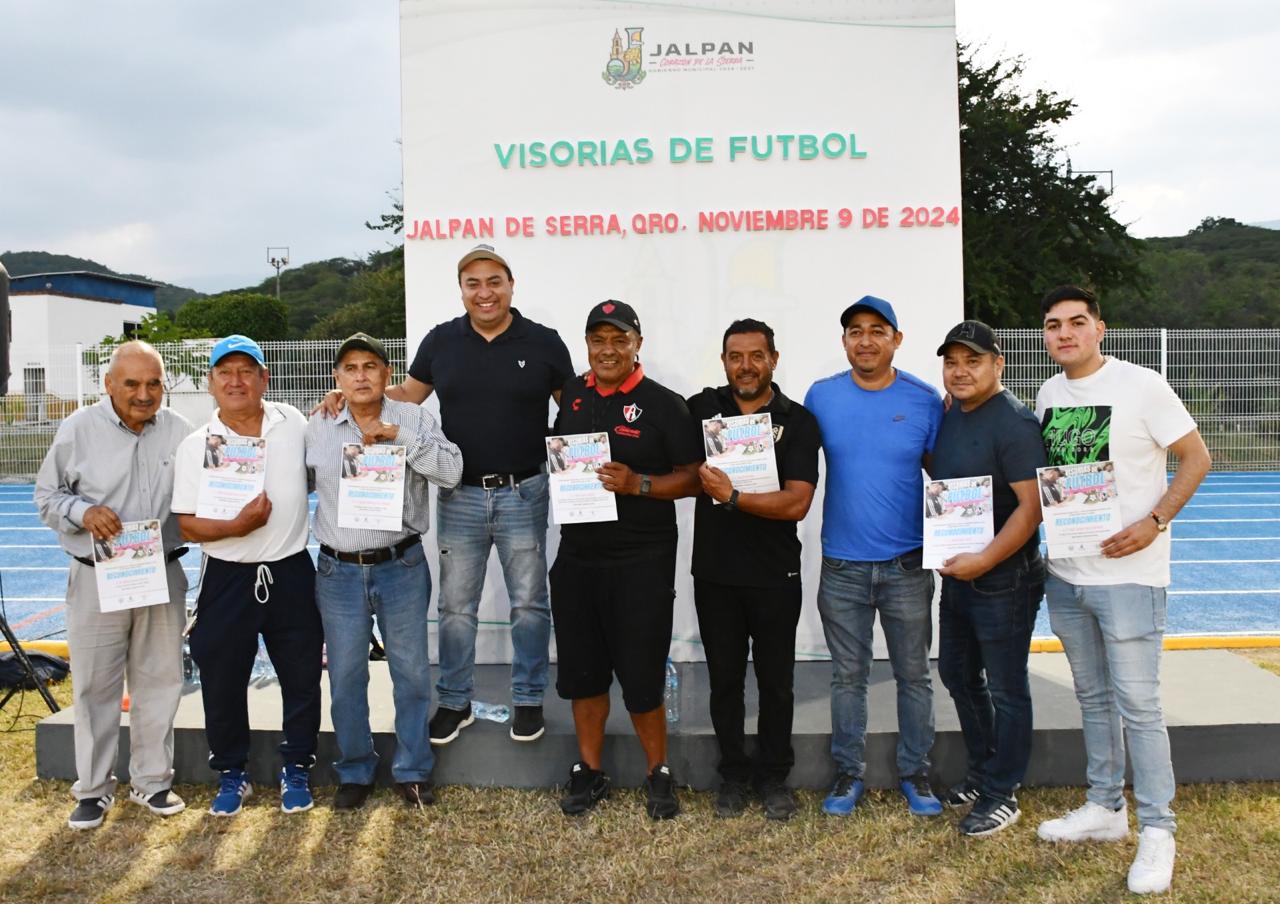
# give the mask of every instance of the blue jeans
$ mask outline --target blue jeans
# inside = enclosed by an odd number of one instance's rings
[[[857,562],[824,557],[817,601],[833,666],[831,711],[832,733],[831,751],[839,773],[862,778],[865,772],[865,740],[867,721],[867,685],[873,659],[873,622],[878,609],[896,683],[898,728],[897,767],[900,778],[925,773],[929,766],[928,755],[935,739],[929,655],[931,640],[931,602],[934,585],[933,571],[922,568],[922,550],[915,550],[891,560],[879,562]]]
[[[1038,552],[1027,556],[1020,552],[972,582],[943,577],[940,611],[939,674],[954,701],[967,752],[967,782],[987,795],[1008,800],[1025,777],[1031,753],[1033,719],[1028,670],[1030,640],[1044,590],[1045,566]]]
[[[317,564],[316,596],[325,630],[331,698],[331,716],[341,759],[333,764],[340,783],[373,784],[378,759],[370,732],[368,694],[370,636],[376,615],[392,680],[397,745],[390,771],[395,782],[421,782],[429,780],[435,763],[427,729],[432,695],[428,643],[430,576],[421,544],[411,547],[401,558],[369,566],[340,561],[320,553]]]
[[[515,705],[541,705],[547,682],[551,618],[547,580],[546,547],[548,504],[548,478],[544,473],[521,481],[515,488],[507,486],[492,490],[464,485],[439,492],[437,516],[441,584],[439,596],[439,677],[437,688],[442,708],[464,710],[472,700],[478,611],[491,546],[496,546],[508,593],[512,644],[512,700]]]
[[[1138,820],[1141,827],[1154,826],[1174,832],[1177,823],[1169,805],[1176,794],[1169,741],[1159,697],[1159,668],[1166,617],[1166,589],[1136,584],[1092,586],[1070,584],[1050,575],[1045,586],[1052,630],[1060,638],[1071,668],[1076,695],[1080,704],[1087,761],[1088,799],[1106,808],[1118,808],[1124,800],[1126,738],[1133,771]]]

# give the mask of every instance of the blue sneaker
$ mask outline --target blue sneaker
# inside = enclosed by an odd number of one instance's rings
[[[942,804],[932,792],[930,784],[926,775],[921,774],[900,779],[900,789],[907,801],[912,814],[919,816],[939,816],[943,810]]]
[[[209,812],[212,816],[231,817],[239,813],[245,800],[252,795],[252,787],[244,770],[238,769],[223,770],[220,775],[218,790],[211,805]]]
[[[829,815],[842,816],[849,816],[856,807],[864,792],[865,788],[863,780],[846,773],[838,775],[831,792],[825,799],[822,806],[823,811]]]
[[[286,813],[294,813],[310,810],[313,806],[313,799],[309,783],[309,765],[290,764],[282,767],[280,774],[281,810]]]

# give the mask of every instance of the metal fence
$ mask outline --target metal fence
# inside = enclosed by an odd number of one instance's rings
[[[1107,353],[1162,373],[1193,414],[1213,456],[1215,470],[1280,470],[1280,330],[1201,330],[1109,329],[1103,345]],[[81,405],[97,402],[109,346],[53,346],[40,349],[12,350],[13,374],[9,396],[0,400],[0,479],[32,479],[61,419]],[[271,374],[267,397],[306,410],[332,385],[332,358],[339,344],[338,340],[263,342]],[[166,362],[169,403],[199,424],[213,409],[204,381],[211,341],[191,341],[158,346]],[[1030,405],[1038,387],[1058,370],[1045,351],[1039,329],[997,330],[1006,358],[1005,385]],[[406,340],[390,339],[385,341],[397,382],[405,375]]]

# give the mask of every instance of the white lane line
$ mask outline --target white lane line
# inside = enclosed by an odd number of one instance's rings
[[[37,602],[50,602],[65,603],[65,597],[6,597],[6,604],[16,603]]]
[[[1194,519],[1186,518],[1178,518],[1175,522],[1179,524],[1202,523],[1237,523],[1280,522],[1280,518],[1231,518],[1227,519],[1219,518]]]
[[[1232,559],[1210,560],[1182,560],[1175,559],[1170,562],[1174,565],[1183,564],[1280,564],[1280,559]]]
[[[1197,538],[1175,537],[1171,538],[1173,542],[1233,542],[1256,541],[1276,541],[1280,540],[1280,536],[1274,537],[1213,537]]]
[[[1206,492],[1202,490],[1194,494],[1195,498],[1210,496],[1266,496],[1270,497],[1275,496],[1280,496],[1280,492]]]
[[[1261,595],[1280,594],[1280,588],[1275,589],[1258,589],[1236,590],[1173,590],[1167,591],[1169,595]]]
[[[1267,508],[1280,507],[1280,502],[1274,503],[1255,503],[1233,504],[1209,503],[1199,503],[1192,502],[1183,507],[1188,509],[1193,508],[1257,508],[1262,507]]]

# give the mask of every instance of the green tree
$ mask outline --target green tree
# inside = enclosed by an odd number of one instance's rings
[[[354,300],[318,321],[307,333],[307,339],[342,339],[359,330],[381,338],[405,337],[406,329],[403,246],[370,259],[376,267],[363,271],[352,280],[351,291]]]
[[[246,292],[233,292],[190,301],[179,310],[176,319],[177,325],[190,331],[197,337],[220,337],[237,333],[246,335],[260,342],[264,341],[286,339],[289,333],[288,309],[284,303],[269,295]]]
[[[1025,62],[1016,56],[986,65],[977,61],[972,47],[958,46],[965,313],[1000,327],[1039,326],[1038,298],[1051,286],[1072,281],[1101,291],[1140,284],[1139,255],[1142,247],[1110,213],[1105,193],[1090,176],[1071,173],[1061,161],[1063,155],[1052,130],[1071,117],[1075,102],[1039,88],[1027,94],[1020,84]]]

